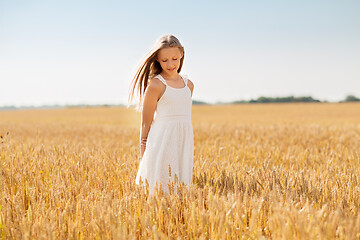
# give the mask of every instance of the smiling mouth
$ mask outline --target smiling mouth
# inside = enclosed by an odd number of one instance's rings
[[[176,69],[175,67],[171,69],[167,69],[170,71],[172,71]]]

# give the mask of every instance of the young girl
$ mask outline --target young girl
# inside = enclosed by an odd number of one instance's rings
[[[188,79],[186,75],[180,74],[184,58],[184,48],[176,37],[172,35],[167,35],[158,39],[153,48],[148,54],[136,73],[132,83],[129,100],[133,100],[134,92],[137,90],[140,96],[141,119],[140,140],[140,163],[135,182],[139,184],[141,179],[145,184],[145,178],[149,185],[149,191],[152,195],[157,184],[161,184],[164,191],[168,190],[167,186],[169,182],[174,180],[176,174],[179,181],[187,185],[191,183],[192,177],[194,147],[193,132],[191,121],[192,93],[194,86],[192,82]]]

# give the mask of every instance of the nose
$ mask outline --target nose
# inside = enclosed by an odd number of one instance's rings
[[[176,62],[174,60],[170,60],[172,61],[169,61],[169,66],[170,66],[174,67]]]

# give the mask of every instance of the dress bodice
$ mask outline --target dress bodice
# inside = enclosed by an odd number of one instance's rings
[[[181,118],[191,118],[191,110],[192,104],[191,91],[188,85],[188,79],[186,75],[180,75],[183,80],[184,80],[185,86],[181,88],[177,88],[171,87],[167,84],[165,79],[159,74],[154,78],[157,78],[167,86],[162,96],[158,101],[155,113],[155,118],[163,118],[163,117],[167,118],[171,117],[176,118],[176,117]]]

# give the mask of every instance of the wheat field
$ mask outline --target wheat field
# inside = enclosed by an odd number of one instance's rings
[[[120,108],[69,108],[65,109],[0,111],[0,184],[0,235],[2,239],[360,239],[360,103],[332,104],[321,103],[311,104],[294,104],[261,104],[194,106],[192,114],[195,142],[193,181],[188,189],[175,182],[171,187],[172,191],[176,186],[177,194],[158,191],[153,195],[148,195],[142,187],[134,184],[139,161],[139,134],[140,114],[132,109]]]

